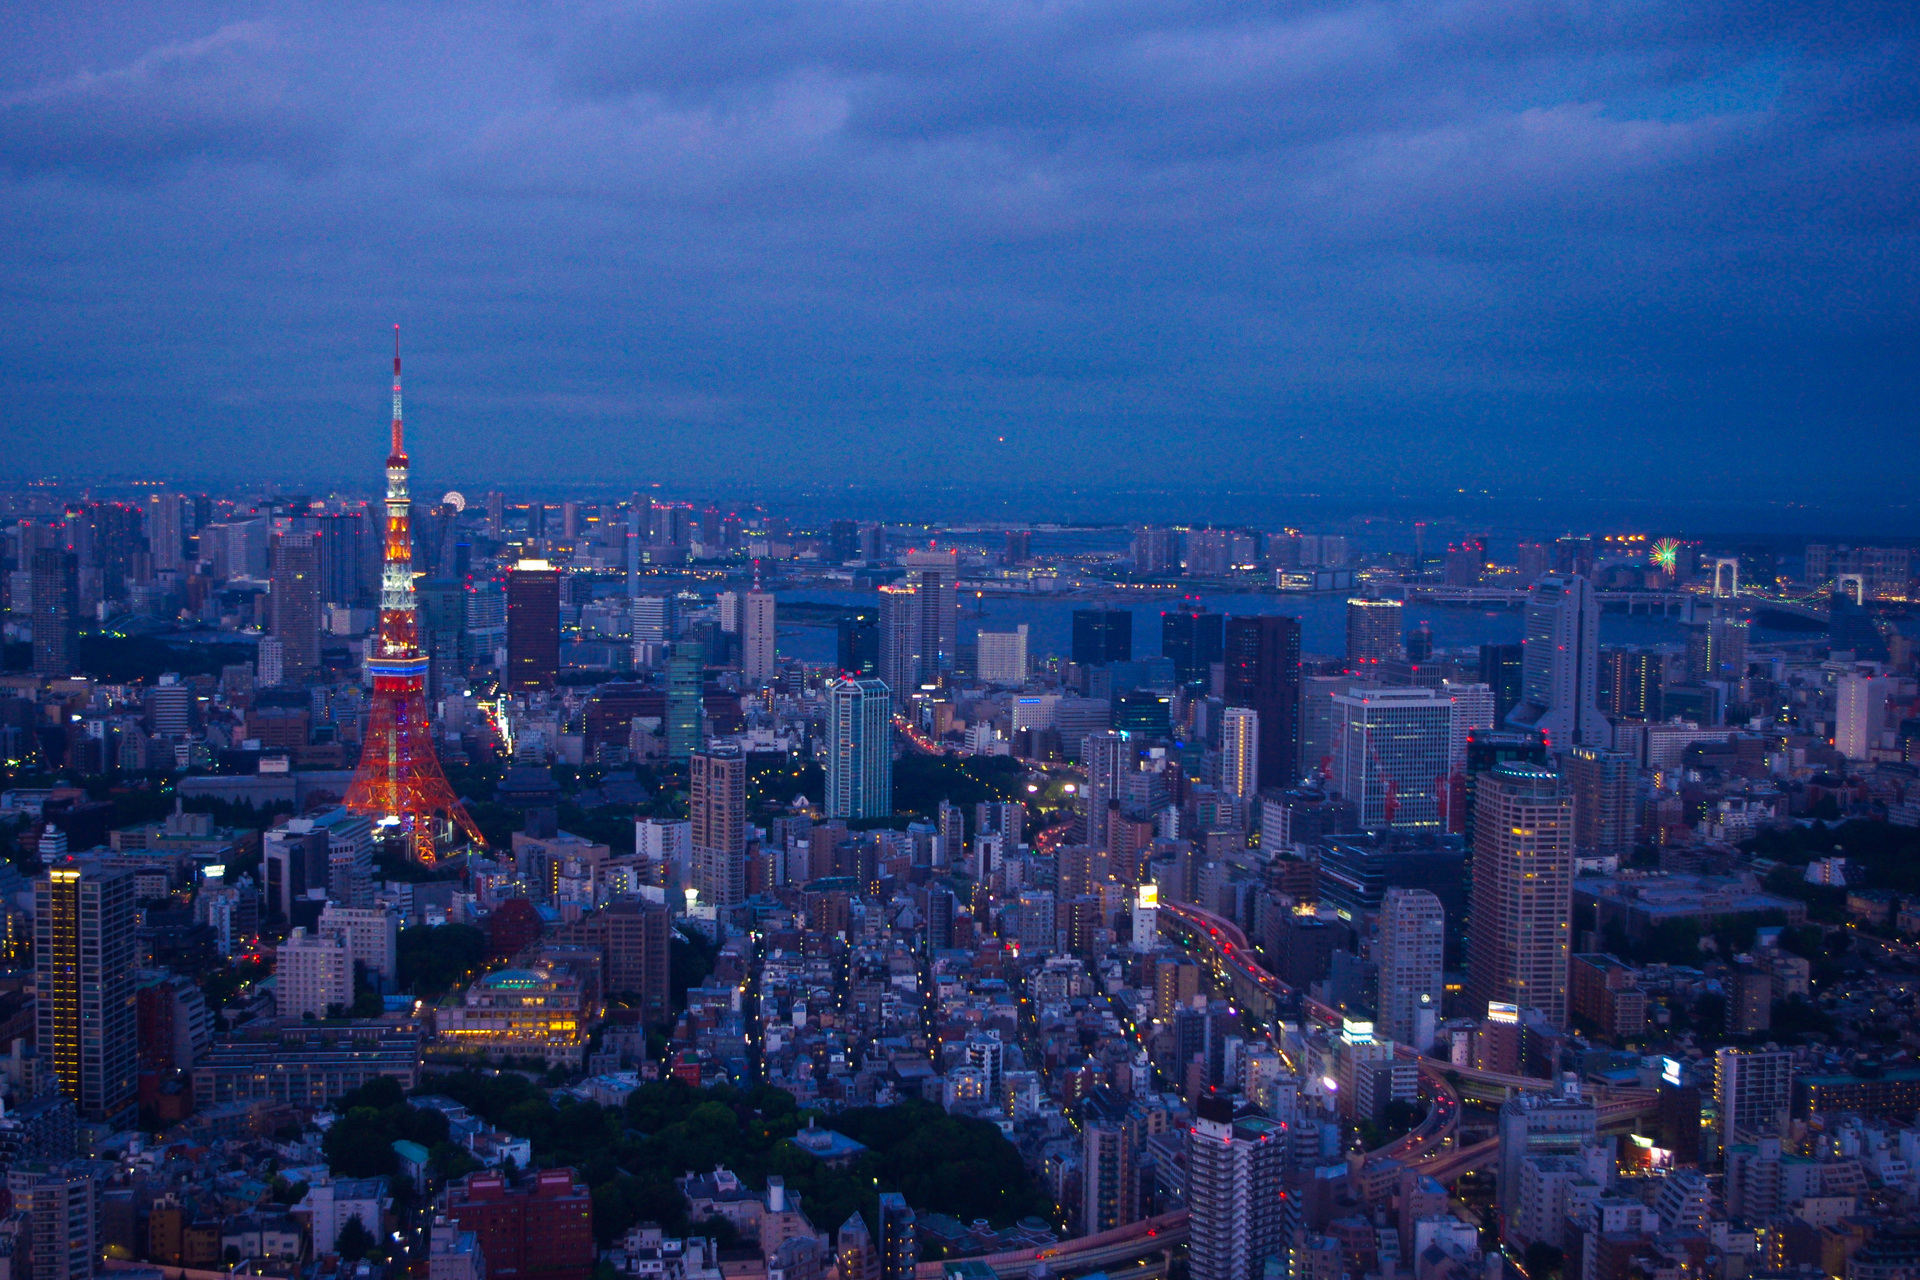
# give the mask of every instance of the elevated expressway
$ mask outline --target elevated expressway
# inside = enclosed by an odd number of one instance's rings
[[[1100,1271],[1131,1280],[1165,1275],[1167,1255],[1188,1243],[1188,1212],[1184,1209],[1066,1242],[1044,1249],[1023,1249],[964,1259],[968,1263],[985,1263],[1002,1280],[1021,1280],[1040,1262],[1056,1274],[1069,1275]],[[941,1280],[945,1262],[920,1262],[915,1269],[915,1280]]]
[[[1421,1093],[1430,1101],[1427,1115],[1420,1125],[1395,1142],[1365,1154],[1355,1172],[1356,1188],[1370,1199],[1386,1193],[1405,1171],[1446,1181],[1492,1161],[1498,1140],[1453,1149],[1464,1094],[1476,1100],[1499,1103],[1519,1092],[1554,1092],[1556,1081],[1454,1066],[1419,1054],[1409,1046],[1398,1045],[1395,1052],[1418,1063]],[[1281,1006],[1297,1002],[1302,1015],[1327,1028],[1341,1025],[1339,1010],[1296,990],[1260,965],[1243,931],[1230,920],[1195,906],[1161,901],[1157,918],[1162,933],[1185,939],[1193,956],[1210,967],[1217,981],[1238,1006],[1249,1010],[1270,1027]],[[1657,1096],[1652,1090],[1595,1089],[1601,1129],[1627,1125],[1653,1111]]]

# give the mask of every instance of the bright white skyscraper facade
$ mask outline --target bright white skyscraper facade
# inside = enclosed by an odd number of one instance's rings
[[[1331,697],[1333,728],[1332,783],[1342,796],[1356,804],[1363,829],[1390,828],[1437,829],[1442,825],[1452,737],[1454,703],[1432,688],[1397,688],[1354,689]]]

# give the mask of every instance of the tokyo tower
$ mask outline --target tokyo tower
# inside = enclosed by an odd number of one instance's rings
[[[452,790],[436,754],[424,690],[428,660],[420,651],[412,567],[407,456],[403,441],[398,328],[396,324],[391,449],[387,462],[386,519],[378,640],[366,663],[373,678],[371,708],[359,763],[345,803],[349,811],[374,816],[378,834],[406,833],[414,860],[428,866],[436,862],[438,832],[457,826],[476,844],[484,846],[484,839]]]

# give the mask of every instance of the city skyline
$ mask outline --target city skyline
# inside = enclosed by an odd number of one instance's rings
[[[181,0],[132,7],[25,0],[0,16],[0,767],[0,1280],[240,1276],[344,1280],[1906,1280],[1920,1239],[1920,504],[1913,499],[1920,10],[1873,4],[1741,7],[1688,0],[1118,0],[570,0],[442,6]]]

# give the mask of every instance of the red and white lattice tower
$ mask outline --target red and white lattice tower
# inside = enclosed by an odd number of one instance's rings
[[[424,692],[428,660],[420,651],[412,566],[408,477],[409,465],[403,442],[399,341],[396,325],[391,450],[387,462],[386,515],[378,642],[366,662],[374,684],[360,760],[345,804],[350,811],[374,817],[377,831],[404,831],[416,861],[431,866],[437,859],[440,838],[458,827],[476,844],[485,845],[481,834],[451,788],[437,756]]]

